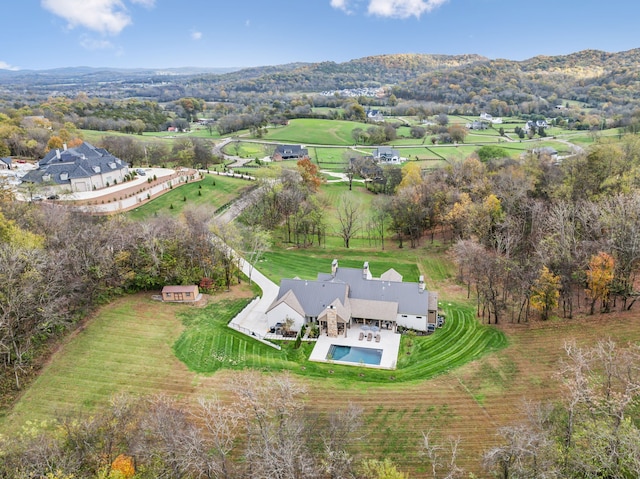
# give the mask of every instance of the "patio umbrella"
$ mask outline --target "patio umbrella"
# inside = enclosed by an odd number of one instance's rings
[[[370,328],[368,327],[370,326],[365,325],[361,326],[361,329],[364,330],[369,330]]]
[[[379,331],[379,327],[377,326],[372,326],[371,329],[373,332],[377,332]]]

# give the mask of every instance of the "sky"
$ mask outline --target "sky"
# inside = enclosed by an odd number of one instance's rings
[[[640,2],[631,0],[378,0],[4,0],[0,40],[0,69],[38,70],[62,67],[161,68],[193,67],[232,68],[283,64],[294,62],[347,61],[372,55],[406,53],[454,54],[478,54],[493,59],[523,60],[539,55],[561,55],[588,49],[618,52],[640,47]]]

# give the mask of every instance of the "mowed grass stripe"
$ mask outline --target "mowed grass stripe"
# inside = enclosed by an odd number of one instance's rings
[[[403,336],[397,370],[380,370],[326,363],[313,363],[307,360],[314,344],[303,344],[301,349],[294,349],[294,342],[282,342],[282,351],[276,350],[227,327],[227,323],[248,303],[247,299],[225,301],[200,309],[191,308],[182,312],[181,316],[187,328],[173,346],[176,354],[192,371],[208,374],[224,369],[243,369],[247,367],[270,371],[290,370],[294,373],[310,377],[330,377],[347,380],[356,379],[358,383],[424,380],[459,366],[489,352],[505,346],[506,341],[502,333],[490,327],[480,325],[473,316],[470,308],[451,305],[446,308],[450,318],[444,327],[429,337],[413,337]],[[252,355],[246,355],[248,341],[252,343]]]
[[[192,386],[187,370],[172,354],[171,345],[179,334],[182,327],[175,317],[176,309],[150,299],[150,295],[139,294],[122,298],[104,308],[93,318],[85,329],[78,332],[51,361],[0,424],[4,430],[10,430],[28,420],[39,421],[51,417],[51,412],[78,409],[84,406],[105,405],[112,394],[126,391],[155,393],[166,390],[189,391]]]

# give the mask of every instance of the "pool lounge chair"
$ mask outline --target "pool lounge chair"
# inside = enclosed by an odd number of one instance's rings
[[[375,337],[375,342],[378,342],[379,343],[381,338],[380,334],[376,334]]]
[[[373,336],[371,332],[369,332],[367,336],[367,341],[371,341],[372,340],[372,336]]]
[[[364,333],[361,331],[359,335],[359,340],[362,341],[364,337]]]

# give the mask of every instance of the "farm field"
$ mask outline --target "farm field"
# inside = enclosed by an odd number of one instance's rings
[[[414,477],[424,477],[426,466],[419,453],[420,434],[430,430],[442,441],[449,436],[461,438],[459,464],[477,473],[483,472],[479,465],[481,452],[495,443],[496,428],[517,420],[523,400],[546,400],[558,396],[560,386],[555,374],[565,340],[573,339],[580,345],[590,344],[603,337],[602,322],[606,320],[607,336],[622,343],[638,339],[639,329],[636,311],[623,314],[523,325],[507,324],[485,330],[506,335],[508,344],[461,366],[457,364],[455,354],[443,353],[451,330],[444,329],[420,342],[413,340],[412,346],[403,343],[402,356],[420,355],[419,374],[425,374],[438,357],[444,369],[436,375],[403,382],[401,374],[416,374],[411,369],[379,373],[389,375],[383,380],[360,377],[361,369],[326,365],[316,371],[302,370],[298,362],[294,377],[308,388],[304,398],[309,408],[322,414],[351,401],[363,407],[367,438],[362,447],[362,454],[391,458]],[[54,356],[37,379],[0,423],[0,432],[6,433],[30,421],[40,423],[63,411],[86,411],[105,405],[112,395],[121,392],[136,394],[170,394],[188,405],[198,397],[216,395],[231,401],[228,390],[234,376],[227,368],[204,374],[195,373],[175,357],[172,349],[188,329],[184,318],[209,317],[205,309],[182,305],[169,305],[151,300],[149,293],[123,297],[104,308]],[[462,315],[472,318],[469,308],[445,304],[447,327],[452,328]],[[228,295],[220,295],[222,309],[253,294],[246,285]],[[266,360],[258,367],[264,371],[272,371],[298,358],[289,356],[270,365]],[[240,346],[227,346],[241,339],[227,334],[214,338],[233,350],[241,350]],[[254,347],[250,340],[243,338],[245,351]],[[226,367],[240,368],[226,360]]]
[[[281,141],[287,143],[330,145],[339,145],[346,146],[354,143],[351,133],[353,129],[358,128],[366,129],[372,125],[369,124],[338,120],[304,119],[293,119],[287,126],[275,129],[269,129],[264,139],[272,141]]]

